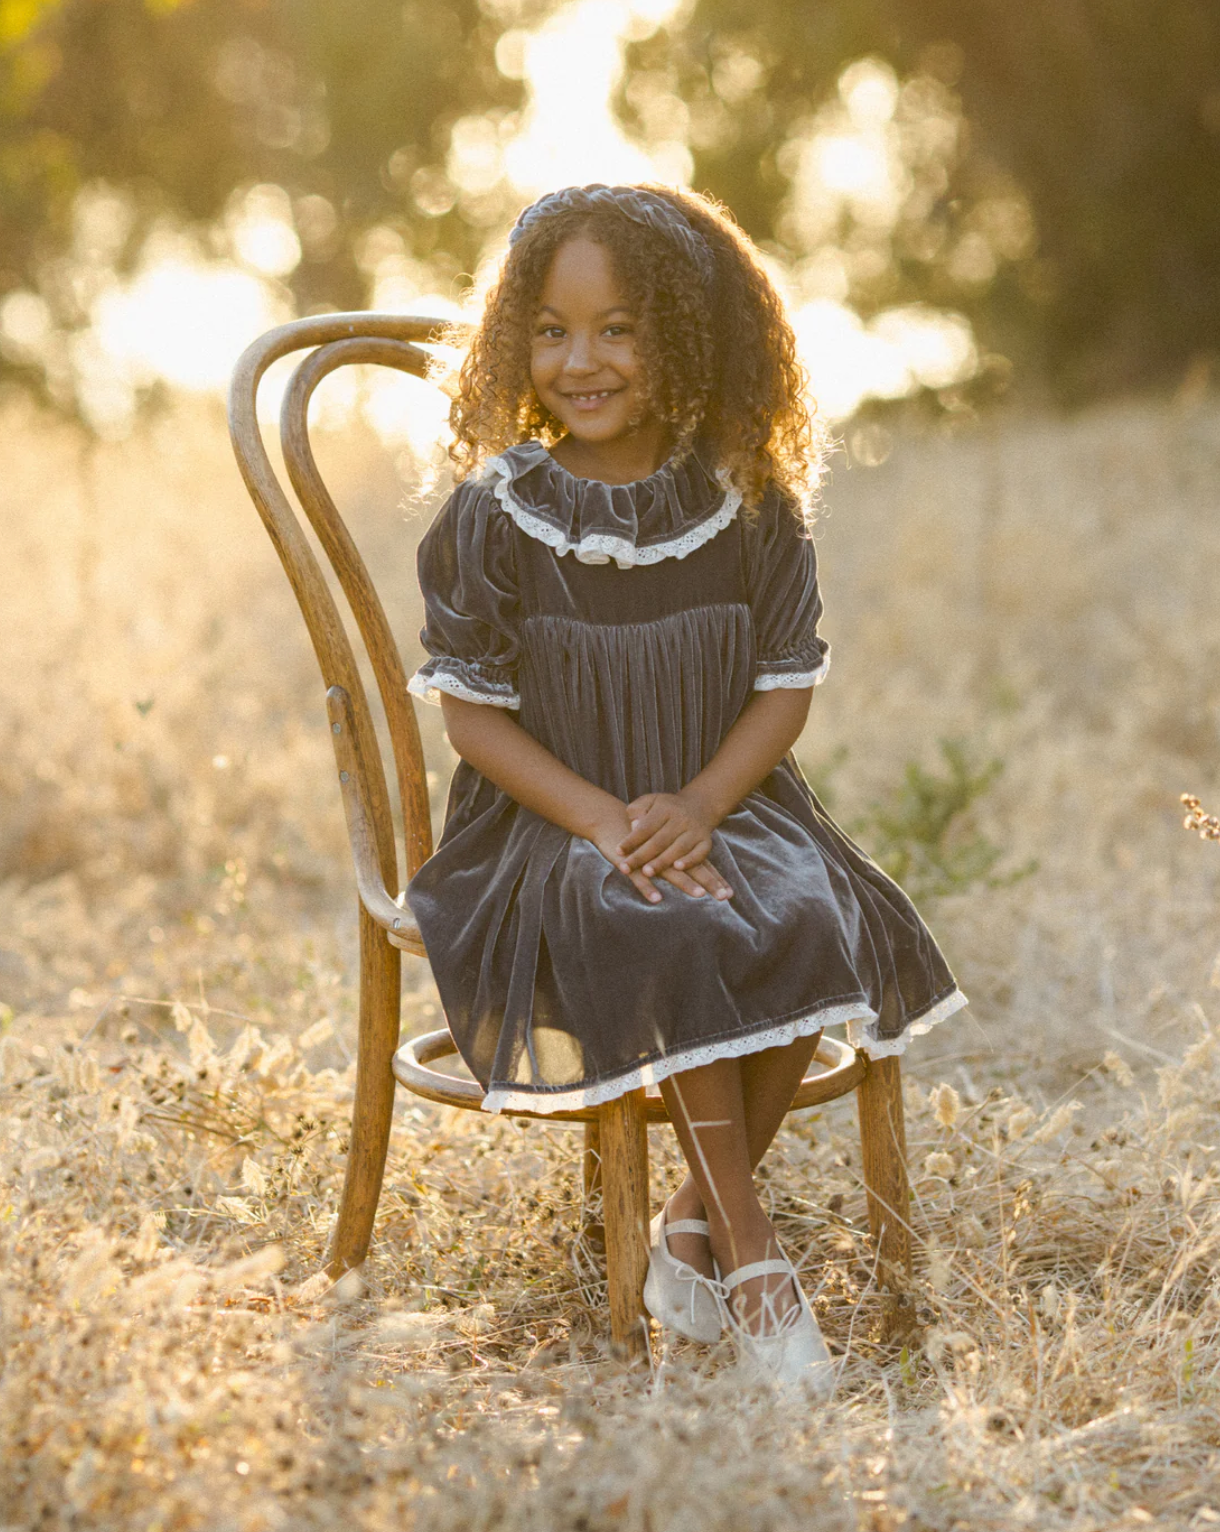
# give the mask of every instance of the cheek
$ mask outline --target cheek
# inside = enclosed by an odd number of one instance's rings
[[[646,393],[646,371],[643,358],[637,344],[625,349],[619,360],[619,372],[641,393]]]
[[[642,359],[634,349],[629,358],[625,359],[621,370],[623,375],[629,382],[635,395],[645,401],[649,396],[647,373]]]
[[[555,370],[553,365],[548,365],[550,359],[543,353],[532,351],[530,356],[529,369],[530,379],[535,389],[544,388],[553,379]]]

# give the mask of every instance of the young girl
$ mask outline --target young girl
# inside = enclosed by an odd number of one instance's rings
[[[550,193],[523,212],[464,365],[451,419],[459,484],[419,547],[429,660],[410,682],[414,694],[440,703],[458,756],[442,840],[408,889],[456,1045],[486,1092],[485,1109],[547,1112],[600,1103],[647,1083],[658,1082],[690,1172],[654,1222],[645,1301],[652,1315],[686,1336],[713,1341],[727,1328],[751,1375],[826,1392],[832,1369],[815,1320],[756,1194],[752,1174],[783,1120],[825,1026],[846,1024],[849,1040],[882,1057],[965,1003],[935,943],[907,898],[821,810],[790,753],[828,663],[814,553],[800,507],[817,469],[803,376],[783,308],[746,236],[708,199],[667,188],[589,186]]]

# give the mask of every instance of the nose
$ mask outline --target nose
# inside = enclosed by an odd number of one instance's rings
[[[576,375],[586,375],[596,371],[599,366],[592,337],[577,331],[571,335],[564,366],[564,372]]]

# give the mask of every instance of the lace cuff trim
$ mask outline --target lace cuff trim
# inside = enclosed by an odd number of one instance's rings
[[[515,710],[521,706],[519,695],[511,689],[497,690],[478,690],[468,685],[455,674],[442,670],[426,675],[424,666],[409,679],[407,689],[413,695],[431,704],[440,705],[441,693],[445,692],[470,702]]]
[[[756,677],[753,689],[763,691],[782,688],[800,688],[819,685],[825,680],[830,664],[830,652],[828,647],[820,662],[813,670],[796,672],[774,672],[762,671]]]
[[[503,508],[523,532],[555,550],[558,556],[573,552],[577,561],[587,564],[604,564],[614,560],[620,569],[656,563],[668,557],[682,559],[703,545],[733,521],[741,505],[741,494],[731,484],[723,470],[717,475],[725,489],[724,500],[717,510],[683,535],[639,548],[630,539],[610,534],[587,534],[574,543],[561,531],[523,506],[512,493],[509,466],[499,457],[494,457],[486,464],[485,479]]]
[[[955,989],[894,1039],[877,1039],[874,1035],[878,1017],[865,1001],[828,1005],[797,1018],[760,1031],[683,1050],[636,1069],[581,1089],[563,1092],[516,1090],[503,1086],[493,1087],[485,1096],[481,1107],[486,1112],[527,1111],[546,1114],[600,1105],[631,1090],[656,1084],[672,1075],[725,1057],[737,1057],[790,1043],[797,1038],[837,1026],[846,1026],[848,1042],[874,1058],[904,1053],[909,1035],[920,1035],[967,1003],[966,997]]]

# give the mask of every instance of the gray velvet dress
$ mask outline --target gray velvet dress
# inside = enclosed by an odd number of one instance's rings
[[[891,1054],[966,1002],[931,935],[905,894],[827,817],[790,755],[716,828],[711,860],[735,890],[732,900],[695,899],[660,881],[661,903],[652,905],[590,844],[524,808],[463,761],[454,772],[440,845],[407,888],[454,1041],[486,1093],[485,1108],[557,1111],[594,1103],[721,1057],[743,1055],[839,1024],[873,1056]],[[755,689],[818,684],[828,668],[814,550],[787,500],[772,490],[754,518],[738,514],[739,498],[698,454],[624,487],[575,478],[535,441],[494,458],[480,478],[459,484],[420,543],[419,574],[427,617],[421,640],[431,657],[409,683],[414,694],[437,702],[441,692],[513,711],[523,727],[576,772],[627,802],[648,791],[676,792],[708,762]]]

